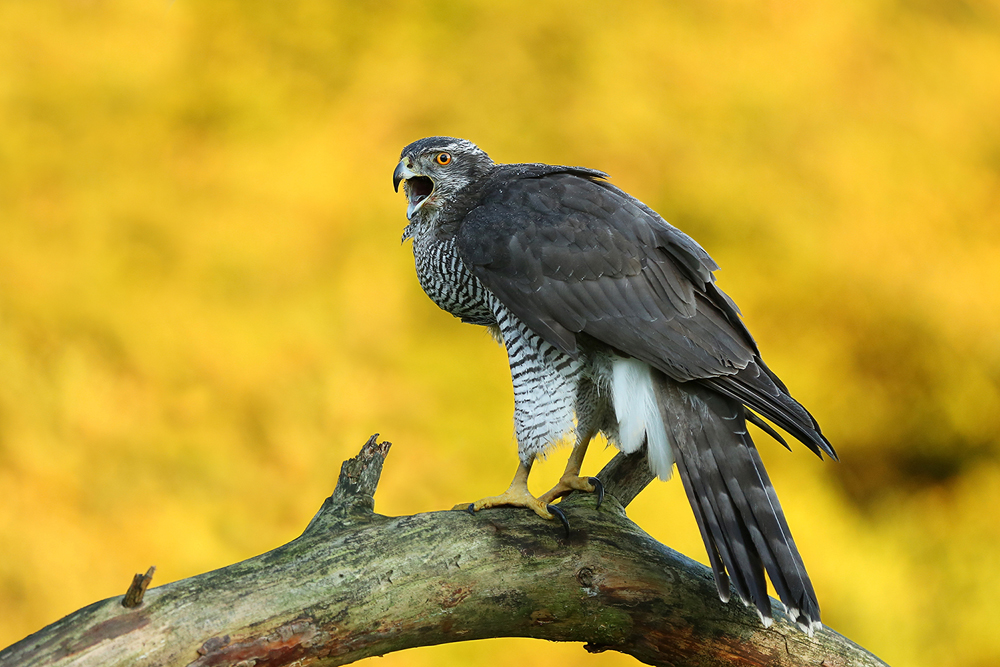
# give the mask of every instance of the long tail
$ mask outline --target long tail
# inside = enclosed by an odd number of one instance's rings
[[[730,595],[730,579],[741,599],[748,605],[754,605],[766,626],[771,624],[772,615],[765,577],[766,572],[792,620],[810,634],[820,625],[820,612],[815,593],[784,516],[774,489],[746,427],[746,412],[742,402],[694,382],[680,384],[656,372],[660,408],[682,481],[703,538],[721,598],[726,602]]]

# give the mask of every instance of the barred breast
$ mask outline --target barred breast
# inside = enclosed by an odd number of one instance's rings
[[[418,279],[422,288],[431,300],[441,308],[468,323],[489,326],[497,324],[490,306],[489,294],[478,279],[467,268],[457,253],[454,238],[439,241],[433,231],[417,231],[413,239],[413,249]]]

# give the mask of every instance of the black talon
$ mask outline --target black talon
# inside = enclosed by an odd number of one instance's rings
[[[602,481],[596,477],[589,477],[588,480],[595,488],[595,492],[597,495],[597,502],[594,510],[599,509],[605,496],[605,488]]]
[[[472,516],[475,516],[474,503],[471,503],[463,510]]]
[[[548,504],[550,505],[546,505],[546,509],[551,513],[558,517],[562,523],[565,529],[565,532],[567,539],[570,535],[570,524],[564,512],[554,505]]]

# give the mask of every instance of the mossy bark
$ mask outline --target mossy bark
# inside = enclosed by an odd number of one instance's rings
[[[521,509],[493,509],[474,515],[450,510],[396,518],[374,514],[372,500],[388,445],[372,438],[357,457],[344,463],[337,488],[299,538],[268,553],[222,569],[148,590],[138,607],[125,608],[121,596],[98,602],[74,613],[0,652],[0,667],[61,665],[239,666],[336,665],[412,647],[492,637],[516,636],[585,643],[588,651],[618,650],[654,665],[880,665],[884,663],[825,627],[811,638],[780,617],[766,630],[751,609],[719,600],[710,571],[655,541],[627,518],[623,507],[652,477],[640,459],[618,458],[601,473],[610,494],[597,512],[594,497],[578,494],[561,503],[573,528],[567,537],[558,522],[546,522]]]

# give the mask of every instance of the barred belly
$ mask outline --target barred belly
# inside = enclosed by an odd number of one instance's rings
[[[514,422],[520,460],[528,466],[535,457],[567,436],[575,437],[574,417],[577,411],[579,397],[590,392],[581,391],[586,383],[583,372],[583,362],[563,353],[530,330],[492,296],[492,304],[503,341],[507,349],[514,391]]]

